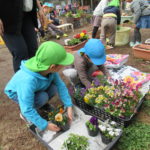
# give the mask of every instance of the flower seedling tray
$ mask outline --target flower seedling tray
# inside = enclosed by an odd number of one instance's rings
[[[87,104],[83,101],[80,100],[80,101],[76,99],[74,99],[76,105],[81,109],[87,114],[92,115],[90,116],[94,116],[98,118],[99,118],[99,119],[104,121],[108,119],[111,120],[112,120],[118,123],[120,125],[118,126],[126,127],[130,124],[133,118],[139,110],[145,98],[144,96],[139,102],[136,107],[135,109],[135,113],[134,113],[128,118],[124,118],[116,117],[110,114],[111,113],[104,112],[106,111],[102,108],[99,108],[91,106]]]
[[[48,150],[61,150],[61,147],[64,142],[68,137],[70,133],[76,134],[87,137],[89,142],[89,146],[90,150],[110,150],[120,138],[122,134],[122,130],[119,135],[120,136],[115,137],[110,143],[106,144],[103,143],[101,137],[100,132],[96,137],[92,137],[88,135],[87,126],[86,128],[85,122],[91,118],[91,116],[85,115],[85,113],[78,108],[74,106],[73,108],[74,110],[74,115],[72,124],[70,129],[65,132],[60,132],[56,133],[51,131],[39,131],[36,127],[35,125],[31,125],[30,124],[29,129],[34,136],[45,146],[46,146]]]

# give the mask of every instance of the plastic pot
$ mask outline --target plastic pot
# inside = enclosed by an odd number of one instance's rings
[[[109,139],[109,138],[105,136],[101,133],[102,142],[105,144],[109,144],[112,140],[113,139]]]
[[[66,131],[70,129],[70,126],[68,122],[67,125],[66,123],[63,127],[63,125],[59,125],[59,126],[61,129],[61,131]]]
[[[133,53],[136,58],[141,58],[146,60],[150,60],[150,45],[142,44],[138,45],[133,47]]]
[[[97,127],[95,131],[91,130],[87,127],[88,133],[90,136],[94,137],[98,135],[98,131],[99,131]]]

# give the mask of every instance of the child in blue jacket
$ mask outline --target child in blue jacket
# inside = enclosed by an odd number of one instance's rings
[[[71,122],[72,118],[72,103],[71,98],[66,87],[64,83],[57,72],[64,66],[69,65],[73,63],[74,59],[73,55],[66,52],[64,48],[60,45],[54,42],[51,42],[47,41],[49,42],[44,42],[38,49],[35,56],[26,61],[22,61],[20,69],[12,78],[8,83],[6,86],[5,91],[6,95],[11,99],[18,103],[21,111],[21,113],[27,120],[31,122],[35,125],[41,130],[45,130],[46,129],[54,131],[59,131],[60,129],[58,126],[52,123],[48,123],[48,121],[44,119],[38,114],[37,109],[40,108],[47,103],[50,98],[55,95],[57,91],[64,105],[67,109],[68,118]]]

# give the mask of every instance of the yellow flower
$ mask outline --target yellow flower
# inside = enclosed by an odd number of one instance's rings
[[[59,122],[61,122],[63,119],[63,117],[61,113],[59,113],[55,115],[55,120]]]
[[[81,31],[80,36],[81,38],[86,34],[82,32]]]
[[[84,97],[84,101],[85,103],[89,103],[89,99],[86,97]]]

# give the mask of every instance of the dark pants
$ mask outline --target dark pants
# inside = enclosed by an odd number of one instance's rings
[[[94,26],[93,29],[92,34],[92,38],[95,38],[99,27]]]
[[[134,33],[131,41],[135,43],[136,42],[141,42],[141,37],[140,28],[135,27],[137,28],[134,29]]]
[[[34,29],[35,28],[30,16],[26,15],[25,15],[23,19],[22,30],[21,34],[9,34],[5,33],[3,37],[4,42],[5,40],[6,45],[8,48],[13,57],[13,64],[14,72],[18,71],[20,67],[21,61],[27,59],[28,59],[34,56],[37,49],[38,48],[37,37],[36,33]]]

